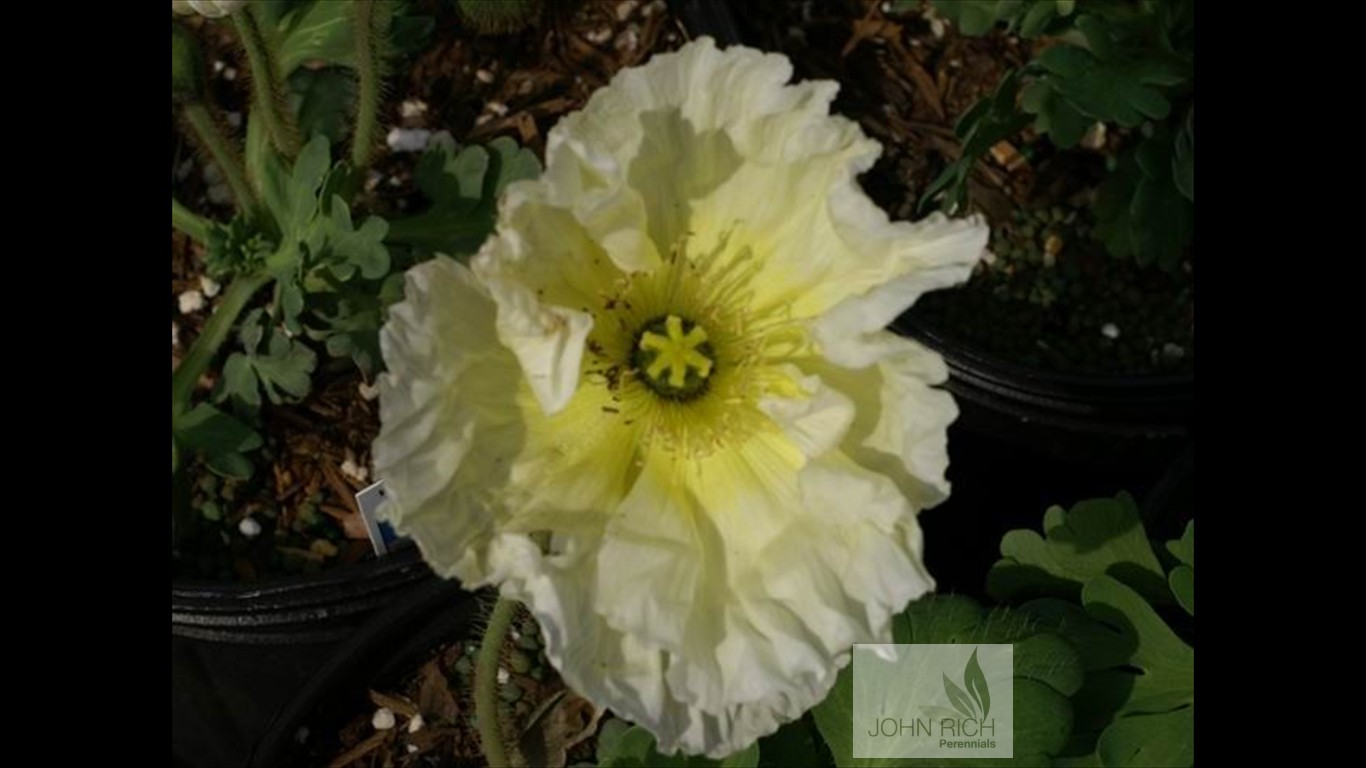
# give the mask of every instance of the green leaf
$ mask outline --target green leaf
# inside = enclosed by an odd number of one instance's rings
[[[1133,648],[1127,660],[1128,665],[1141,671],[1133,680],[1133,688],[1120,714],[1139,712],[1162,712],[1194,704],[1194,651],[1173,632],[1141,595],[1121,582],[1107,576],[1101,576],[1088,583],[1083,591],[1082,600],[1088,614],[1114,631]]]
[[[1165,549],[1181,563],[1169,573],[1169,584],[1178,602],[1190,615],[1194,616],[1194,520],[1188,523],[1181,539],[1166,542]]]
[[[1076,145],[1094,121],[1083,115],[1045,81],[1034,81],[1022,91],[1021,106],[1027,113],[1035,115],[1034,127],[1037,132],[1048,136],[1051,142],[1058,147],[1065,149]]]
[[[260,309],[251,311],[243,321],[238,335],[244,351],[231,354],[225,363],[216,398],[219,403],[229,399],[251,413],[261,405],[261,391],[273,403],[302,399],[311,390],[311,375],[316,363],[316,355],[305,345],[289,338],[278,328],[270,327],[266,350],[258,350],[262,339],[267,337],[263,314]]]
[[[1194,752],[1194,715],[1192,706],[1162,713],[1133,715],[1120,718],[1103,733],[1098,743],[1097,750],[1100,763],[1108,768],[1145,768],[1151,766],[1193,766]]]
[[[355,107],[355,79],[353,74],[337,66],[314,70],[303,68],[296,70],[288,79],[292,107],[297,113],[299,126],[306,140],[322,135],[333,145],[343,142],[351,131],[351,116]]]
[[[249,460],[242,454],[260,447],[264,443],[259,434],[245,424],[206,403],[200,403],[176,420],[173,426],[173,440],[184,448],[202,455],[211,470],[222,475],[243,479],[250,477],[253,468]]]
[[[988,592],[999,599],[1010,599],[1022,593],[1048,594],[1075,598],[1084,583],[1096,576],[1108,573],[1140,589],[1146,595],[1159,601],[1167,597],[1166,577],[1146,537],[1135,501],[1124,492],[1113,499],[1094,499],[1077,503],[1070,512],[1054,506],[1045,513],[1043,537],[1031,530],[1011,530],[1001,541],[1002,558],[988,573]]]
[[[990,709],[990,694],[985,675],[978,661],[976,648],[974,650],[964,671],[964,686],[976,704],[980,713],[980,719],[984,719],[988,716]]]
[[[1159,42],[1152,42],[1153,31],[1137,25],[1117,25],[1093,14],[1080,16],[1077,25],[1090,49],[1066,44],[1049,47],[1035,61],[1046,73],[1041,79],[1081,113],[1095,120],[1118,123],[1125,127],[1137,127],[1145,118],[1162,119],[1170,112],[1170,103],[1165,95],[1166,89],[1185,83],[1191,72],[1191,64]]]
[[[351,3],[322,0],[302,4],[282,18],[280,24],[280,63],[282,74],[287,76],[306,62],[312,61],[334,65],[354,66],[354,41],[351,29],[352,19]]]
[[[1190,201],[1194,202],[1194,110],[1192,106],[1182,127],[1177,136],[1173,161],[1172,176],[1179,191]]]
[[[626,726],[625,721],[615,720],[604,724],[603,733],[599,738],[597,754],[598,764],[601,768],[756,768],[759,760],[759,749],[757,744],[718,761],[704,757],[679,754],[665,756],[658,753],[655,748],[655,738],[646,730],[638,726]],[[614,721],[622,724],[617,726],[611,726]],[[608,726],[613,728],[608,734]]]
[[[406,244],[431,252],[439,252],[454,256],[468,255],[478,249],[493,230],[498,198],[510,182],[538,177],[542,168],[533,154],[504,136],[495,140],[486,147],[473,146],[458,151],[449,135],[440,134],[434,138],[418,164],[415,179],[419,188],[432,202],[428,210],[411,217],[390,222],[389,242]]]
[[[1066,746],[1074,718],[1068,695],[1077,689],[1082,678],[1081,659],[1066,641],[1052,635],[1044,624],[1032,616],[1004,608],[986,609],[963,596],[936,596],[919,600],[909,605],[910,635],[904,642],[925,643],[1014,643],[1015,758],[1008,760],[968,760],[854,759],[852,729],[853,702],[851,666],[842,670],[829,696],[810,711],[819,731],[829,747],[836,765],[875,768],[886,766],[1045,765]],[[957,687],[945,677],[946,690]]]
[[[961,117],[955,127],[955,131],[962,141],[962,151],[959,159],[949,164],[921,195],[918,208],[923,214],[937,201],[940,210],[951,211],[960,208],[966,199],[966,183],[975,164],[994,144],[1013,136],[1027,124],[1027,119],[1015,109],[1020,75],[1019,71],[1011,71],[1004,76],[992,95],[979,101]]]
[[[390,266],[390,255],[383,242],[388,231],[388,223],[378,216],[369,216],[358,230],[354,228],[349,208],[341,196],[334,196],[323,232],[326,246],[330,251],[328,259],[332,273],[339,279],[348,280],[358,271],[364,278],[373,280],[387,276]]]

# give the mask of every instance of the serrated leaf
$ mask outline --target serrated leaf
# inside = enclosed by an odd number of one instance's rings
[[[1049,79],[1045,78],[1031,83],[1022,91],[1021,106],[1027,113],[1035,115],[1034,127],[1037,132],[1048,136],[1051,142],[1059,148],[1067,149],[1076,145],[1094,121],[1086,117],[1051,87]]]
[[[1152,35],[1141,36],[1138,25],[1124,26],[1112,25],[1096,14],[1080,16],[1077,25],[1090,49],[1068,44],[1052,46],[1037,57],[1036,63],[1050,75],[1042,79],[1079,112],[1093,120],[1116,122],[1125,127],[1137,127],[1145,118],[1162,119],[1170,112],[1170,103],[1164,94],[1167,89],[1185,82],[1191,71],[1189,62],[1159,44],[1148,42]]]
[[[1096,576],[1110,574],[1142,590],[1145,595],[1161,601],[1167,596],[1166,576],[1147,539],[1134,500],[1126,493],[1111,499],[1095,499],[1079,502],[1069,512],[1054,506],[1045,513],[1043,537],[1031,530],[1012,530],[1003,537],[1000,548],[1003,558],[994,565],[988,575],[988,592],[1001,599],[1009,599],[1022,593],[1049,594],[1075,598],[1084,584]]]
[[[258,346],[264,332],[256,318],[260,316],[258,310],[243,325],[241,333],[244,351],[233,353],[226,361],[216,398],[219,403],[229,399],[251,412],[261,405],[261,392],[274,404],[304,398],[311,389],[311,375],[316,363],[316,355],[302,343],[290,339],[278,329],[270,329],[266,349],[260,350]]]
[[[1194,651],[1175,634],[1140,594],[1119,581],[1108,576],[1101,576],[1089,582],[1083,591],[1082,601],[1087,613],[1127,641],[1133,649],[1126,663],[1142,671],[1135,679],[1132,691],[1121,713],[1144,712],[1161,712],[1194,703]]]
[[[390,255],[383,242],[388,230],[388,222],[377,216],[369,216],[359,229],[354,228],[349,208],[340,196],[334,196],[324,232],[326,246],[330,251],[328,260],[332,273],[342,280],[347,280],[358,271],[364,278],[373,280],[381,278],[388,274],[390,266]]]

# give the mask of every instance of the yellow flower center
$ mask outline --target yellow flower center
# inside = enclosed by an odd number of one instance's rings
[[[637,367],[645,372],[644,382],[659,395],[671,399],[689,399],[698,395],[704,390],[714,365],[714,352],[708,342],[707,332],[700,325],[692,324],[685,331],[685,321],[677,315],[671,314],[665,318],[649,323],[641,333],[635,352]]]

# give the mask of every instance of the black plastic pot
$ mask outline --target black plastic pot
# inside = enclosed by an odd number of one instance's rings
[[[461,589],[457,582],[437,580],[410,591],[387,610],[374,615],[369,622],[336,648],[298,692],[274,715],[247,763],[254,768],[281,768],[316,765],[316,758],[307,744],[318,743],[327,751],[347,718],[368,706],[367,690],[391,688],[422,663],[427,654],[442,643],[473,635],[481,614],[478,596]]]
[[[951,334],[919,322],[908,312],[893,327],[942,354],[951,372],[948,386],[960,406],[961,428],[990,436],[1022,449],[1042,452],[1074,466],[1091,469],[1134,467],[1156,475],[1194,434],[1194,375],[1096,375],[1060,373],[1017,365],[953,339]]]
[[[242,765],[271,715],[311,675],[334,644],[348,636],[373,613],[394,603],[406,590],[433,576],[413,546],[387,556],[315,575],[294,577],[247,585],[179,582],[172,583],[172,750],[175,761],[206,768]]]

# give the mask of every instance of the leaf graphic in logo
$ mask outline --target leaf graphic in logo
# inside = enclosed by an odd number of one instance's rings
[[[974,718],[973,706],[969,698],[965,692],[948,678],[947,675],[943,675],[944,688],[954,708],[958,710],[966,718]]]
[[[968,692],[977,704],[980,711],[982,719],[986,719],[990,706],[990,693],[984,673],[978,661],[976,648],[974,650],[965,668],[964,677],[964,684]]]

